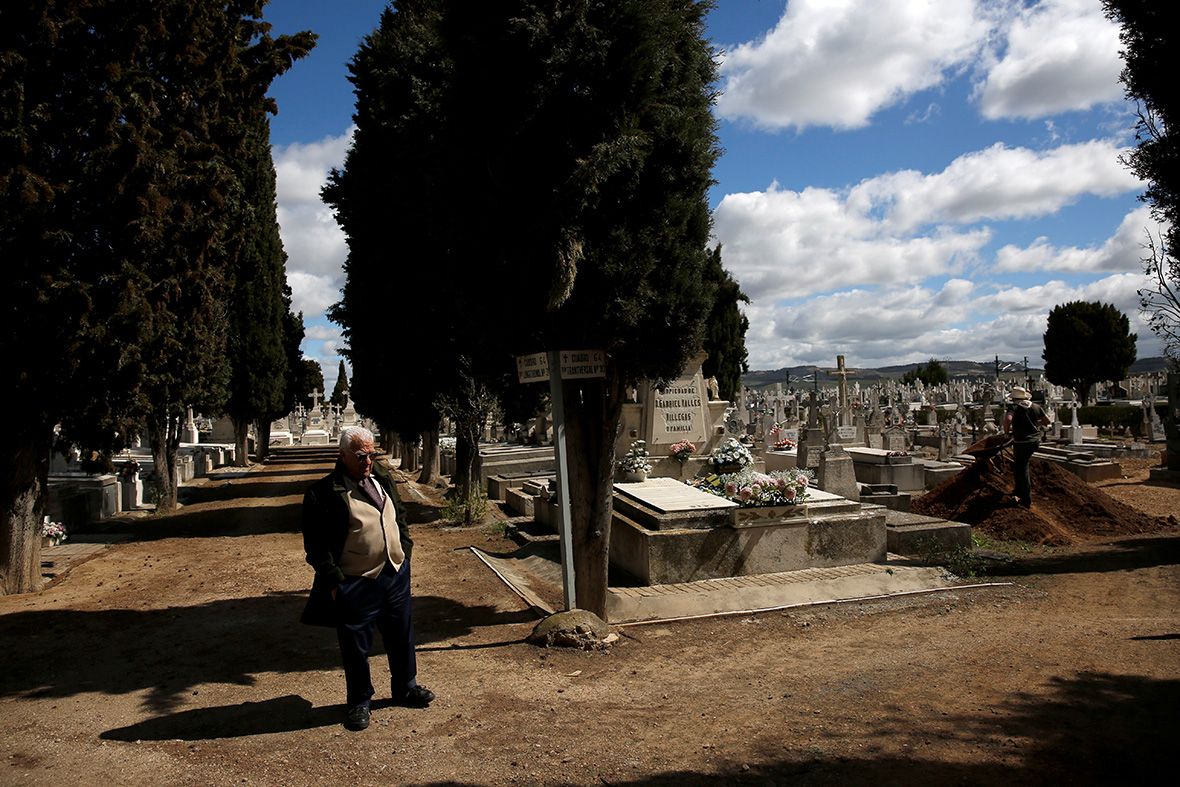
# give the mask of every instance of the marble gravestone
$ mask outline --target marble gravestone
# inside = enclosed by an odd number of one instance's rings
[[[616,457],[625,455],[634,439],[646,440],[647,449],[653,460],[670,456],[670,446],[685,439],[696,446],[695,457],[705,457],[725,436],[725,417],[729,401],[710,399],[706,381],[701,372],[701,365],[707,356],[702,353],[688,363],[682,374],[661,389],[648,381],[641,382],[638,389],[638,403],[623,403],[623,428],[616,442]]]

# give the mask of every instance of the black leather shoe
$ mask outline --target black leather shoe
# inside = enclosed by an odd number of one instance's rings
[[[422,686],[415,686],[407,690],[400,701],[400,704],[410,707],[426,708],[435,698],[434,693]]]
[[[349,709],[345,723],[345,727],[350,730],[357,731],[363,730],[370,726],[370,706],[358,706],[353,708]]]

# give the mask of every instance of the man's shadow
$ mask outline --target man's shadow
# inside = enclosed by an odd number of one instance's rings
[[[193,709],[159,716],[127,726],[108,730],[100,734],[99,738],[118,741],[205,740],[242,737],[253,735],[295,731],[340,724],[345,714],[345,704],[316,707],[309,701],[297,695],[288,695],[268,700],[218,707]]]

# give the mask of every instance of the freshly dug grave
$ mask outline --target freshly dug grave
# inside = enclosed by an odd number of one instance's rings
[[[913,513],[967,523],[979,531],[998,538],[1020,540],[1050,546],[1066,546],[1103,538],[1152,532],[1176,527],[1175,516],[1167,519],[1148,516],[1118,501],[1052,462],[1034,459],[1030,464],[1033,498],[1031,510],[1014,504],[1011,463],[1002,455],[988,461],[981,461],[912,502]]]

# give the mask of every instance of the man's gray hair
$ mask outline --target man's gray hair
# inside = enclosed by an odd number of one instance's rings
[[[361,426],[352,426],[342,429],[340,436],[340,440],[339,444],[342,451],[348,449],[361,442],[374,442],[374,434],[368,429]]]

